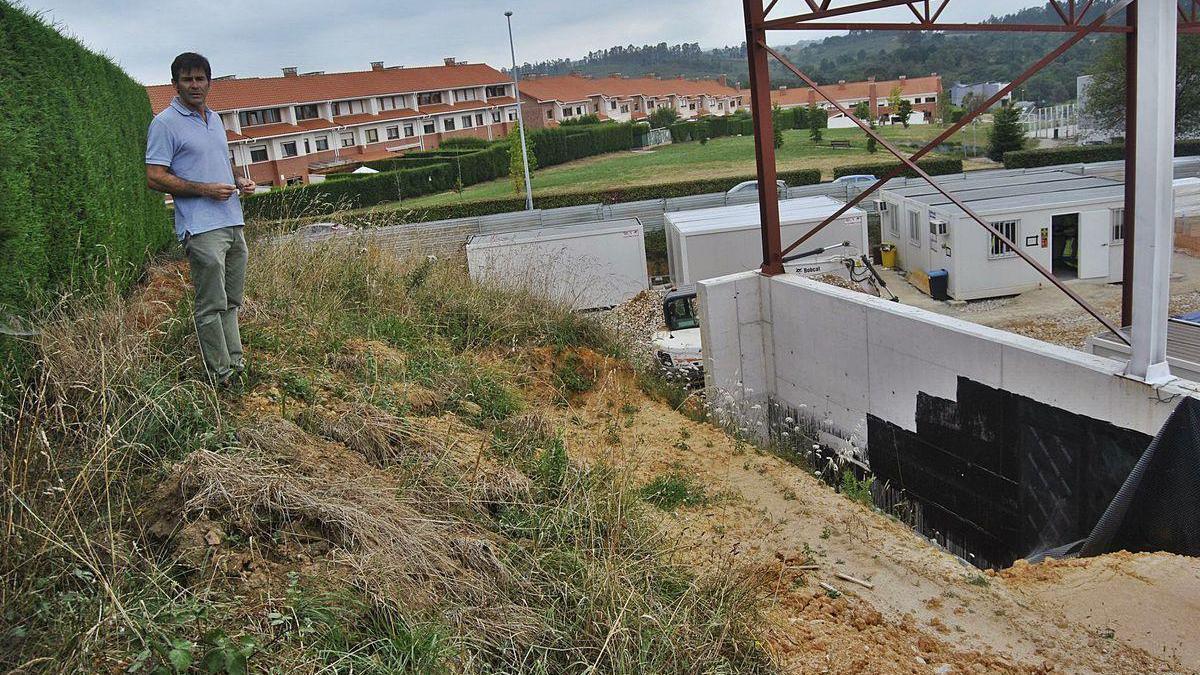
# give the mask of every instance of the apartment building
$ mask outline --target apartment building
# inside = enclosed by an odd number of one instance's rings
[[[645,119],[654,109],[673,107],[683,120],[708,115],[724,116],[748,107],[748,94],[727,84],[724,76],[716,80],[661,79],[653,76],[633,78],[614,74],[607,77],[595,78],[578,74],[559,76],[529,76],[521,81],[521,93],[526,126],[533,128],[554,127],[564,121],[593,113],[603,120],[632,121]]]
[[[228,136],[230,159],[237,173],[264,185],[308,182],[310,174],[342,163],[386,158],[406,151],[435,149],[447,137],[470,136],[492,139],[502,137],[517,120],[517,103],[510,78],[488,65],[463,63],[449,57],[440,67],[385,67],[382,62],[372,62],[370,71],[298,73],[296,68],[284,68],[280,78],[215,78],[207,105],[221,115]],[[155,114],[167,107],[175,94],[172,84],[146,87]]]
[[[861,82],[841,82],[821,87],[834,95],[840,105],[852,110],[859,103],[868,102],[873,118],[879,123],[887,124],[892,122],[895,111],[890,109],[889,96],[898,88],[901,98],[912,103],[913,113],[909,120],[909,124],[922,124],[931,122],[937,114],[938,101],[942,95],[942,79],[935,73],[925,77],[910,78],[903,76],[896,80],[876,81],[873,77]],[[781,87],[771,93],[772,102],[783,108],[806,107],[812,105],[829,111],[829,128],[842,128],[854,126],[853,122],[840,113],[821,96],[808,87],[796,88]]]

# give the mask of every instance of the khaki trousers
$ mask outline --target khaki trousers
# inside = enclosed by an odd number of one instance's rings
[[[244,366],[238,316],[243,300],[244,283],[248,254],[242,226],[238,225],[185,236],[184,247],[189,262],[191,279],[195,292],[194,319],[204,362],[209,375],[219,382],[225,379],[235,370],[242,370]]]

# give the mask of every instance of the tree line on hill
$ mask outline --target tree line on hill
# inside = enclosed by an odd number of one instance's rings
[[[872,77],[891,80],[901,75],[912,77],[938,72],[946,84],[1011,79],[1065,40],[1064,35],[1045,33],[956,33],[854,31],[847,34],[781,47],[785,56],[820,82],[859,81]],[[722,75],[745,86],[748,80],[744,44],[705,50],[697,42],[672,45],[663,42],[653,45],[627,45],[592,51],[581,59],[559,59],[525,64],[518,68],[522,76],[533,73],[553,75],[576,72],[599,77],[618,72],[633,77],[652,73],[665,77],[715,78]],[[1115,40],[1111,35],[1094,35],[1081,41],[1019,89],[1016,98],[1046,104],[1070,101],[1076,97],[1076,77],[1087,73]],[[1048,4],[985,20],[991,23],[1061,23],[1060,17]],[[799,80],[772,59],[771,70],[773,85],[800,86]],[[1085,23],[1111,8],[1113,0],[1096,0],[1086,11]]]

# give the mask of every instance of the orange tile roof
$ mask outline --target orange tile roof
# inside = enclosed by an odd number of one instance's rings
[[[437,66],[359,71],[313,75],[215,80],[207,104],[214,110],[223,111],[356,98],[508,83],[509,78],[487,64],[458,64],[451,66]],[[146,86],[154,113],[162,111],[176,94],[172,84]]]
[[[579,75],[530,78],[520,83],[521,92],[539,101],[577,102],[586,100],[593,96],[619,97],[648,96],[660,97],[673,95],[684,96],[738,96],[741,91],[715,80],[702,80],[606,77],[602,78],[590,78]]]
[[[875,82],[877,99],[881,100],[886,99],[895,87],[899,86],[902,94],[910,95],[921,94],[940,94],[941,86],[941,76],[930,76],[926,77],[908,78],[902,80],[888,80]],[[836,96],[839,101],[862,100],[869,98],[870,81],[840,83],[821,86],[832,95]],[[772,102],[782,105],[808,105],[808,87],[771,91]],[[818,94],[816,98],[818,105],[825,100]]]

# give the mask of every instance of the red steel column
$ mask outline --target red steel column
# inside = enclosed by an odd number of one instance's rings
[[[774,275],[783,273],[782,252],[774,136],[767,53],[762,46],[765,42],[765,30],[761,27],[765,19],[762,0],[743,0],[747,33],[746,43],[751,90],[750,103],[754,129],[763,256],[762,274]]]
[[[1126,108],[1124,161],[1125,198],[1123,216],[1123,263],[1121,316],[1120,327],[1130,327],[1133,322],[1133,289],[1135,250],[1134,244],[1136,192],[1136,172],[1135,161],[1137,146],[1137,31],[1137,7],[1135,3],[1126,10],[1126,24],[1135,30],[1125,35],[1126,72],[1125,76],[1126,98]]]

